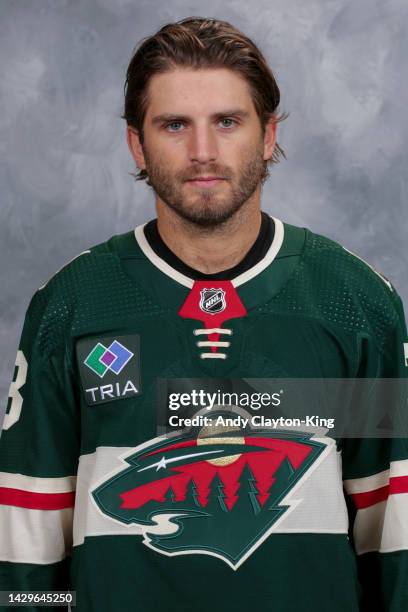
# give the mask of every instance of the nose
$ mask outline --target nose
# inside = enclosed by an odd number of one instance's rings
[[[196,125],[191,131],[189,143],[189,153],[190,161],[194,161],[200,163],[207,163],[216,159],[218,155],[218,149],[216,137],[211,126],[207,125]]]

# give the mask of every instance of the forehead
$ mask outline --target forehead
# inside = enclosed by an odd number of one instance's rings
[[[255,113],[249,87],[245,79],[235,72],[226,68],[212,69],[184,69],[178,68],[171,71],[155,75],[150,79],[148,91],[148,104],[146,118],[156,114],[166,112],[183,113],[187,115],[192,115],[196,113],[214,112],[221,111],[226,108],[234,108],[238,106],[251,113]]]

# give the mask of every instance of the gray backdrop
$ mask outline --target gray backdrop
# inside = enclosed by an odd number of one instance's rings
[[[71,258],[89,247],[155,216],[153,192],[128,174],[135,169],[125,140],[125,123],[121,118],[126,67],[137,42],[166,23],[192,15],[217,17],[234,23],[258,43],[275,71],[282,95],[281,109],[291,114],[279,127],[278,140],[289,158],[273,168],[263,193],[263,208],[286,221],[328,235],[373,264],[393,282],[407,305],[407,179],[403,168],[407,166],[407,83],[403,66],[408,53],[407,19],[408,6],[405,0],[267,0],[209,0],[202,2],[139,0],[0,0],[0,156],[1,323],[0,416],[5,406],[25,310],[34,291]]]

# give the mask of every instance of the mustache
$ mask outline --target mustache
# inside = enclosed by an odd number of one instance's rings
[[[207,170],[205,171],[201,171],[200,173],[194,172],[189,173],[188,175],[183,173],[182,180],[186,181],[199,179],[202,177],[212,177],[222,179],[229,179],[229,173],[222,171]]]

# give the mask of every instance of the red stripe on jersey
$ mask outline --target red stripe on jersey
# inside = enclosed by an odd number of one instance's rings
[[[0,505],[9,505],[32,509],[47,510],[58,510],[66,508],[74,507],[75,501],[75,492],[53,493],[39,493],[4,487],[0,487]]]
[[[390,479],[390,488],[389,493],[392,494],[408,493],[408,476],[400,476],[398,477],[394,477]]]
[[[384,501],[388,498],[389,487],[387,484],[386,486],[370,491],[356,494],[352,494],[352,498],[357,509],[363,509],[378,503]]]
[[[355,506],[358,510],[365,508],[386,500],[390,494],[395,494],[408,493],[408,476],[400,476],[398,477],[392,477],[389,484],[374,490],[361,493],[352,494],[352,496]]]

